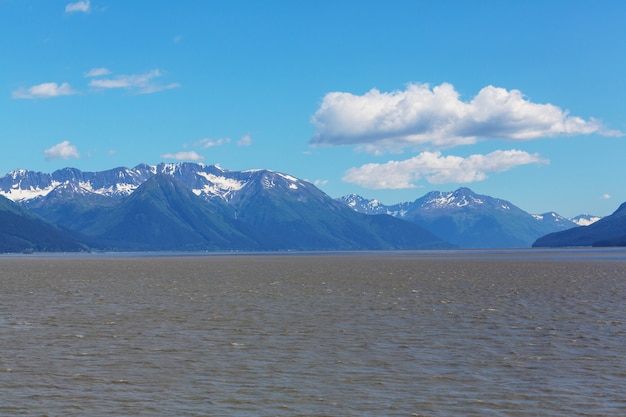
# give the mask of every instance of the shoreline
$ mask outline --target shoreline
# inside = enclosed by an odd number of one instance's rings
[[[317,257],[388,258],[416,259],[481,260],[509,259],[548,260],[605,260],[626,261],[626,247],[599,248],[585,247],[571,247],[569,248],[518,248],[486,249],[451,249],[429,250],[388,250],[366,251],[289,251],[267,252],[246,252],[169,251],[147,252],[45,252],[23,253],[8,253],[0,254],[0,260],[5,259],[121,259],[144,258],[214,258],[287,257],[293,258],[302,257]]]

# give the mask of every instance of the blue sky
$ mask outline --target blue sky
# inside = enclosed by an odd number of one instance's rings
[[[626,2],[620,1],[341,1],[114,1],[0,0],[0,139],[2,144],[1,175],[18,168],[47,172],[68,166],[88,171],[183,160],[214,164],[233,170],[263,168],[281,171],[312,182],[332,197],[355,193],[390,204],[413,200],[432,190],[449,191],[465,185],[479,193],[505,199],[534,214],[553,210],[568,217],[583,213],[608,215],[626,200],[626,100]]]

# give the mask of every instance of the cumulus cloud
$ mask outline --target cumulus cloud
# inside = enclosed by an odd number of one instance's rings
[[[98,77],[108,75],[112,72],[110,70],[104,67],[99,67],[101,68],[93,68],[85,74],[85,77]]]
[[[89,13],[91,9],[89,0],[81,0],[76,2],[67,4],[65,8],[65,12],[68,13],[81,12],[85,13]]]
[[[611,199],[611,195],[609,194],[604,194],[600,197],[603,199]]]
[[[59,143],[48,149],[44,150],[45,159],[49,161],[57,159],[76,159],[81,157],[78,151],[76,146],[72,145],[69,141],[66,140],[60,143]]]
[[[422,145],[428,145],[442,148],[474,143],[480,138],[493,138],[517,141],[564,135],[580,135],[596,133],[604,135],[622,135],[621,131],[607,131],[597,119],[587,120],[574,116],[554,105],[533,103],[518,90],[508,90],[491,86],[484,87],[471,101],[462,101],[458,93],[451,84],[445,83],[432,88],[427,84],[409,84],[404,91],[383,92],[373,89],[363,95],[356,95],[344,92],[334,92],[326,94],[321,105],[311,119],[316,131],[310,142],[314,145],[359,145],[373,152],[378,152]]]
[[[534,163],[538,164],[549,163],[537,154],[531,154],[518,150],[498,150],[485,155],[477,154],[465,158],[457,156],[444,156],[439,152],[423,152],[407,160],[401,161],[392,161],[382,164],[372,163],[349,169],[343,177],[343,181],[374,189],[393,189],[416,188],[416,182],[423,179],[432,184],[455,183],[469,183],[483,180],[487,178],[487,173],[507,171],[517,166]]]
[[[252,143],[252,138],[250,134],[245,134],[238,140],[237,145],[240,146],[250,146]]]
[[[125,89],[134,91],[139,94],[148,94],[160,91],[179,87],[179,83],[161,84],[155,82],[155,79],[164,75],[160,70],[156,69],[141,74],[121,75],[110,78],[106,78],[94,79],[90,81],[89,86],[93,88],[102,89]]]
[[[202,155],[197,154],[195,151],[189,151],[185,152],[171,153],[166,153],[161,155],[162,158],[170,159],[181,160],[201,161],[205,159]]]
[[[57,84],[57,83],[52,82],[50,83],[44,83],[33,86],[27,89],[18,89],[12,93],[12,98],[19,99],[48,98],[77,94],[68,83]]]

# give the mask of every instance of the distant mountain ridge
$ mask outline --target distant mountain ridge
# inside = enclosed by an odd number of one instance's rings
[[[383,213],[420,225],[436,235],[461,247],[470,248],[511,247],[530,247],[536,239],[546,234],[577,226],[572,221],[552,212],[539,215],[532,215],[522,210],[508,201],[484,195],[478,195],[468,188],[463,187],[451,192],[432,191],[414,201],[385,206],[376,200],[368,200],[354,194],[337,199],[357,211],[370,214]]]
[[[0,253],[7,252],[33,252],[52,251],[56,252],[71,251],[78,251],[86,249],[85,245],[81,243],[77,237],[46,222],[42,219],[4,197],[0,195]]]
[[[16,202],[24,202],[43,198],[58,187],[71,185],[74,191],[86,194],[95,194],[113,198],[121,198],[129,195],[148,179],[157,174],[168,174],[180,180],[193,190],[196,194],[207,198],[218,197],[227,200],[232,191],[236,191],[242,188],[245,183],[255,171],[225,171],[218,166],[193,163],[162,163],[154,166],[141,163],[133,168],[118,167],[110,170],[95,172],[84,172],[74,168],[65,168],[57,170],[50,174],[25,170],[15,170],[0,178],[0,194]]]
[[[66,168],[47,174],[21,170],[13,171],[0,178],[0,194],[10,198],[52,223],[88,238],[90,247],[109,250],[262,250],[356,250],[444,248],[453,246],[418,226],[387,215],[369,216],[357,213],[326,195],[312,184],[289,175],[267,170],[228,171],[219,167],[193,163],[176,163],[153,166],[142,164],[130,169],[121,167],[101,172],[83,172],[74,168]]]
[[[534,242],[533,247],[564,247],[587,246],[603,247],[610,246],[626,246],[626,203],[623,203],[615,212],[587,226],[582,226],[562,231],[549,234],[538,239]]]
[[[90,248],[112,250],[296,250],[429,249],[451,247],[472,248],[529,247],[543,236],[597,221],[596,216],[582,215],[570,221],[555,213],[529,214],[507,201],[475,193],[467,187],[447,192],[432,191],[412,202],[388,205],[353,194],[334,200],[313,185],[290,175],[268,170],[229,171],[218,166],[195,163],[163,163],[156,165],[139,164],[133,168],[120,167],[100,172],[84,172],[75,168],[64,168],[49,174],[17,169],[0,178],[0,194],[27,210],[18,215],[28,217],[32,213],[59,234],[57,238],[67,240],[75,250]],[[53,247],[53,245],[15,245],[17,251]]]

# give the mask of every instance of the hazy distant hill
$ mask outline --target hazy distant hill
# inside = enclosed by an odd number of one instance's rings
[[[45,174],[22,170],[14,171],[0,178],[0,192],[52,222],[88,236],[92,247],[116,250],[340,250],[441,248],[453,246],[421,227],[387,215],[369,216],[357,213],[326,195],[310,183],[285,174],[267,170],[228,171],[216,166],[188,163],[149,165],[143,164],[131,169],[123,168],[91,173],[69,168]]]
[[[595,222],[587,226],[582,226],[560,232],[549,234],[538,239],[533,245],[535,247],[554,247],[577,246],[626,246],[626,203],[623,203],[614,213]]]
[[[460,188],[455,191],[449,192],[432,191],[410,203],[404,203],[386,206],[375,200],[367,200],[357,195],[351,195],[338,199],[357,211],[367,213],[386,213],[421,226],[438,236],[461,247],[468,248],[512,247],[530,247],[537,238],[551,232],[577,226],[572,222],[555,213],[547,213],[540,215],[531,215],[507,201],[483,195],[478,195],[468,188]]]
[[[14,253],[18,252],[77,251],[86,249],[77,240],[68,233],[55,227],[39,218],[18,205],[2,196],[0,196],[0,252],[5,253],[9,252]]]

